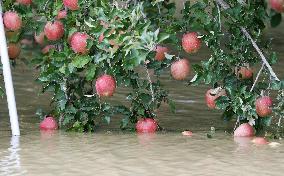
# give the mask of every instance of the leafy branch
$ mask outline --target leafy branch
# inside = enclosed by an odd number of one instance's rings
[[[258,53],[262,61],[265,65],[269,71],[271,75],[276,81],[280,81],[280,80],[277,76],[273,70],[271,66],[268,62],[266,58],[261,50],[257,44],[246,29],[244,27],[240,27],[242,32],[251,42],[253,46]],[[216,2],[222,6],[222,8],[226,10],[230,8],[230,6],[223,0],[216,0]],[[244,4],[243,0],[242,2],[241,0],[242,4]]]

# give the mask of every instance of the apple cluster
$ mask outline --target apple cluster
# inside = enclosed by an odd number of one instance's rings
[[[205,93],[205,102],[210,109],[218,109],[218,101],[224,99],[228,104],[232,104],[231,91],[228,91],[228,87],[222,86],[226,73],[231,74],[232,80],[241,84],[240,89],[246,86],[254,80],[254,57],[248,54],[245,62],[241,61],[242,57],[238,58],[238,51],[248,46],[248,42],[233,35],[230,37],[245,44],[239,48],[235,46],[233,54],[226,56],[218,43],[218,37],[223,35],[220,21],[220,31],[213,33],[219,27],[217,22],[213,24],[201,22],[198,29],[185,27],[184,23],[174,23],[172,27],[168,22],[162,25],[170,25],[164,31],[168,34],[162,40],[158,39],[159,30],[152,32],[156,28],[161,28],[159,19],[152,20],[151,15],[146,18],[143,13],[131,14],[141,10],[138,6],[132,11],[130,15],[125,12],[128,8],[115,7],[117,15],[108,20],[106,16],[111,14],[97,9],[89,13],[88,3],[84,4],[77,0],[64,0],[53,2],[49,2],[51,9],[41,8],[49,12],[43,14],[42,27],[35,28],[39,29],[31,35],[41,52],[42,63],[41,68],[45,74],[50,74],[44,80],[56,75],[60,75],[58,81],[62,81],[52,90],[60,92],[54,95],[57,99],[59,111],[53,116],[60,116],[63,124],[65,111],[61,106],[69,106],[68,112],[75,112],[65,122],[73,122],[72,127],[83,124],[85,130],[94,130],[94,120],[93,114],[98,113],[94,116],[103,116],[109,122],[109,116],[119,112],[128,117],[123,120],[136,124],[136,130],[140,133],[153,133],[159,128],[153,111],[160,106],[163,101],[169,103],[170,101],[167,97],[167,92],[161,88],[159,81],[153,82],[149,73],[148,79],[140,84],[141,78],[135,70],[140,68],[153,69],[155,72],[170,67],[171,76],[174,80],[181,81],[187,80],[192,70],[197,70],[186,55],[197,53],[201,48],[203,43],[213,50],[211,59],[215,61],[223,61],[214,66],[210,61],[201,66],[200,72],[206,74],[202,76],[196,74],[199,79],[207,83],[219,84]],[[253,98],[253,112],[256,118],[265,118],[272,115],[273,103],[271,97],[253,92],[244,96]],[[19,33],[26,24],[18,11],[7,9],[3,15],[7,39],[11,38]],[[131,101],[131,106],[128,110],[125,106],[111,107],[107,101],[118,92],[117,87],[123,84],[130,87],[135,91],[127,96]],[[21,52],[21,43],[29,44],[30,40],[23,40],[18,43],[11,40],[8,44],[8,52],[11,59],[17,59]],[[252,125],[244,122],[235,132],[235,136],[254,136],[254,131]],[[56,129],[60,126],[56,122],[55,118],[48,115],[40,125],[40,129]],[[268,0],[271,9],[279,13],[284,11],[284,0]],[[36,2],[32,0],[16,0],[15,5],[22,7],[34,7]],[[171,42],[162,42],[172,37],[177,38],[176,33],[171,29],[179,29],[179,33],[183,34],[178,40],[177,46],[171,47]],[[56,81],[51,79],[44,83],[47,88]],[[50,73],[55,71],[45,70],[50,65],[54,66],[56,74]],[[75,90],[85,88],[89,91],[71,92],[71,89]],[[83,109],[88,109],[91,114],[81,113]],[[138,18],[144,19],[139,23],[134,21]],[[60,58],[68,62],[59,64]],[[179,54],[175,56],[176,48],[179,48]],[[213,68],[220,72],[212,73]],[[189,18],[186,12],[183,18]],[[200,15],[200,19],[205,20],[204,16]],[[231,33],[236,28],[229,28]],[[68,72],[70,80],[66,79]],[[190,136],[192,132],[184,133]],[[96,13],[101,15],[92,17]],[[179,57],[185,53],[186,57]],[[205,27],[208,32],[202,31]],[[163,20],[169,19],[168,15]],[[103,3],[103,7],[109,6]],[[215,19],[213,14],[209,16]],[[146,24],[140,24],[143,20]],[[70,74],[73,70],[76,74]],[[81,107],[82,103],[87,107]],[[130,26],[123,28],[126,24]],[[55,66],[64,65],[59,68]],[[195,8],[200,7],[196,4]],[[201,24],[204,28],[200,29]]]

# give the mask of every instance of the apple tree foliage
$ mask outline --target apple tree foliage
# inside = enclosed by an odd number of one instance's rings
[[[139,118],[147,117],[155,118],[157,110],[163,102],[168,103],[174,112],[174,103],[168,98],[168,92],[159,80],[161,73],[168,69],[172,62],[183,57],[188,57],[184,54],[181,44],[181,38],[182,34],[193,31],[198,32],[204,46],[210,53],[210,57],[202,59],[200,63],[193,66],[194,78],[188,81],[191,86],[207,84],[214,88],[220,87],[226,90],[226,95],[217,99],[217,109],[225,110],[221,118],[228,121],[234,119],[239,123],[248,122],[255,125],[256,129],[270,124],[271,117],[259,118],[255,109],[255,101],[259,96],[277,93],[274,103],[274,117],[279,119],[283,117],[284,98],[283,88],[284,82],[276,79],[265,64],[258,75],[255,71],[255,77],[247,80],[240,79],[236,74],[235,70],[243,66],[258,69],[264,64],[252,43],[254,41],[264,55],[269,65],[277,64],[277,54],[271,49],[271,40],[267,40],[264,36],[264,30],[270,25],[275,28],[281,21],[281,15],[268,7],[266,0],[239,1],[233,0],[203,0],[194,2],[186,1],[180,14],[176,15],[176,4],[166,0],[147,0],[119,1],[97,0],[79,0],[79,9],[73,11],[65,8],[61,0],[54,1],[46,0],[33,0],[32,4],[28,6],[19,5],[13,0],[4,0],[4,11],[13,10],[18,12],[24,21],[23,29],[19,32],[17,41],[23,36],[27,36],[42,32],[47,21],[54,21],[60,10],[67,9],[67,17],[62,20],[65,30],[64,37],[58,41],[52,42],[45,39],[45,44],[56,46],[46,54],[39,54],[31,61],[40,72],[38,79],[43,88],[43,92],[51,92],[54,107],[51,113],[58,117],[61,126],[71,130],[80,131],[93,131],[102,119],[109,124],[113,116],[121,117],[121,128],[127,128],[130,123],[136,123]],[[109,98],[101,98],[96,94],[94,83],[99,76],[106,73],[115,77],[118,89],[127,89],[129,93],[125,95],[126,103],[118,103]],[[88,40],[88,54],[83,55],[74,53],[68,41],[74,32],[81,32],[86,33],[90,36]],[[158,44],[170,47],[171,51],[166,55],[167,59],[161,62],[155,60],[155,49]],[[154,79],[148,78],[148,70],[154,70]],[[242,29],[246,29],[252,40],[243,33]],[[99,36],[104,35],[103,41],[99,43]]]

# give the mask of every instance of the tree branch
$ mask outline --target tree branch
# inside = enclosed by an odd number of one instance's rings
[[[249,33],[244,27],[240,27],[242,32],[246,37],[246,38],[250,40],[253,46],[257,52],[259,54],[262,61],[265,65],[269,71],[271,75],[275,80],[280,81],[280,80],[277,76],[273,70],[271,66],[268,62],[266,58],[263,53],[254,40]],[[230,7],[224,0],[216,0],[217,3],[220,4],[221,7],[226,10],[227,9],[231,8]]]
[[[146,64],[145,64],[144,68],[145,66],[145,70],[147,74],[147,78],[150,84],[150,89],[152,98],[152,102],[156,101],[155,100],[154,92],[151,78],[149,72],[149,71]]]
[[[250,92],[252,92],[261,74],[264,68],[265,64],[263,62],[261,69],[260,69],[254,82],[252,88],[251,86]]]

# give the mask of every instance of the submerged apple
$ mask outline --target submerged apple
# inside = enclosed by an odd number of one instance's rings
[[[150,118],[143,118],[139,120],[136,125],[136,131],[139,133],[152,133],[156,132],[156,131],[158,127],[157,123],[154,119]]]
[[[252,141],[254,144],[259,145],[265,145],[269,143],[268,140],[263,137],[255,137]]]
[[[186,130],[182,132],[182,135],[185,136],[192,137],[193,133],[192,131]]]
[[[58,125],[56,121],[53,117],[49,116],[45,118],[40,124],[40,129],[43,130],[56,130],[58,129]]]
[[[254,136],[254,131],[253,127],[249,124],[247,123],[245,123],[241,125],[234,131],[234,136],[237,137],[250,137]]]

